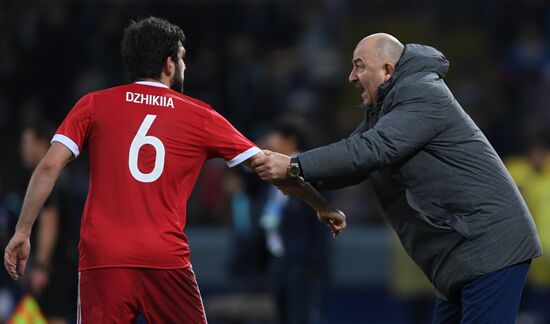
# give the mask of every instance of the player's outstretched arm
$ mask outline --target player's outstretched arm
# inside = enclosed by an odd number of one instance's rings
[[[72,152],[62,144],[54,142],[48,152],[35,169],[29,183],[15,232],[5,249],[4,260],[4,264],[6,269],[12,278],[16,280],[24,273],[30,252],[30,244],[29,239],[32,228],[40,210],[51,192],[59,174],[63,168],[73,157]]]
[[[285,194],[297,197],[312,207],[317,213],[319,220],[323,223],[327,225],[335,238],[347,225],[344,213],[334,207],[309,183],[304,181],[302,177],[294,178],[287,177],[286,171],[290,162],[290,157],[279,153],[268,151],[263,151],[250,158],[245,164],[250,167],[264,180],[270,181],[280,189]]]
[[[284,194],[294,196],[302,200],[312,207],[317,213],[319,220],[323,223],[327,225],[335,238],[347,225],[344,213],[334,207],[309,183],[305,181],[302,177],[294,178],[288,176],[287,171],[291,160],[290,156],[267,150],[264,150],[246,160],[245,164],[256,172],[263,180],[270,181],[280,189]]]
[[[300,177],[296,178],[288,178],[285,180],[272,181],[284,194],[296,197],[300,199],[312,207],[317,213],[318,219],[330,229],[334,238],[347,227],[345,214],[341,211],[337,209],[329,202],[309,183],[305,182],[303,178]]]

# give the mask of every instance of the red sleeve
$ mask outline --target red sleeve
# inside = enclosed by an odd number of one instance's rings
[[[229,167],[235,166],[245,161],[261,151],[258,147],[244,136],[230,123],[221,115],[211,108],[209,108],[209,120],[206,120],[205,126],[206,140],[206,145],[208,152],[208,158],[222,157],[225,160]]]
[[[91,127],[92,121],[92,112],[93,98],[91,94],[88,94],[80,99],[71,110],[57,130],[51,142],[60,142],[72,151],[75,157],[79,156],[80,151],[85,147]]]

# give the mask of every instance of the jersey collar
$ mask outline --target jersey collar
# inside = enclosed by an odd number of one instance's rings
[[[160,82],[156,81],[138,81],[134,83],[137,84],[152,86],[159,87],[167,88],[169,87]]]

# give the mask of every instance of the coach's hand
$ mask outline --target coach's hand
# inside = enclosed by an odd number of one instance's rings
[[[15,232],[15,233],[7,245],[5,249],[4,260],[4,264],[6,269],[9,274],[14,280],[18,280],[21,275],[25,272],[26,265],[29,257],[30,251],[30,243],[29,236],[24,234],[20,232]]]
[[[290,163],[290,157],[286,155],[274,152],[268,150],[264,150],[264,155],[256,158],[251,162],[251,166],[261,179],[266,181],[281,180],[285,179],[287,176],[287,170]]]
[[[345,214],[341,211],[336,209],[326,210],[328,211],[317,212],[318,220],[325,224],[326,224],[333,234],[333,238],[336,238],[340,232],[344,230],[347,226]]]

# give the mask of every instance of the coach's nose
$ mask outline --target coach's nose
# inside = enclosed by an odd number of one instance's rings
[[[352,83],[353,84],[358,81],[357,72],[356,74],[355,68],[353,68],[348,78],[349,83]]]

